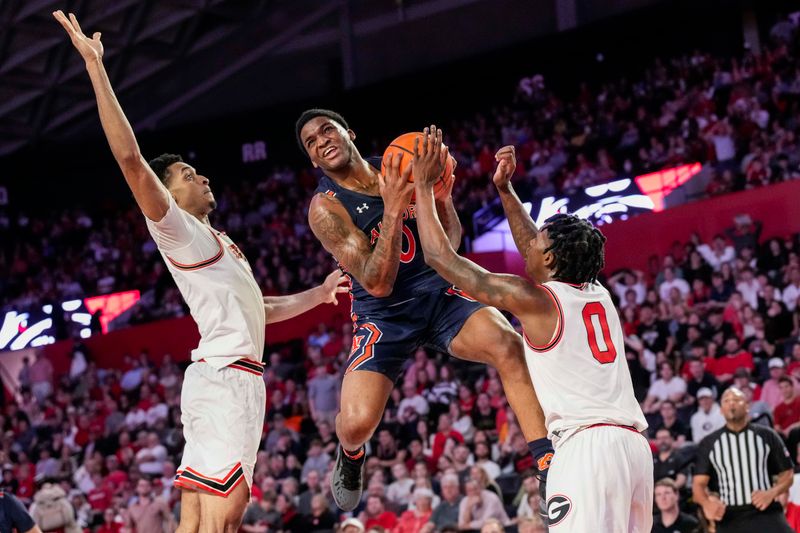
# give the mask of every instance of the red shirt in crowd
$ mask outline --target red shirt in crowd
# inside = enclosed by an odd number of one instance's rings
[[[96,533],[120,533],[122,525],[114,522],[109,524],[105,523],[99,527],[96,531]]]
[[[450,438],[460,444],[464,444],[464,438],[459,432],[451,429],[448,433],[437,432],[434,436],[434,439],[432,449],[432,462],[436,462],[443,453],[447,439]]]
[[[797,422],[800,422],[800,396],[795,396],[790,403],[783,401],[775,408],[774,414],[775,426],[778,429],[784,429]]]
[[[111,506],[112,500],[112,493],[105,485],[100,487],[96,487],[87,494],[87,500],[93,510],[102,511]]]
[[[377,517],[367,519],[365,523],[365,529],[368,529],[372,527],[378,526],[388,530],[394,528],[398,521],[397,516],[389,511],[385,511]]]
[[[742,351],[737,354],[732,356],[728,354],[717,359],[709,358],[706,359],[706,366],[707,370],[717,377],[727,374],[732,375],[739,368],[747,368],[754,371],[753,356],[746,351]]]

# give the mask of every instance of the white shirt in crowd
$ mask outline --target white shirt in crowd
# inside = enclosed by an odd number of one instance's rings
[[[708,244],[702,244],[697,247],[697,250],[704,259],[715,271],[719,271],[723,263],[724,264],[733,261],[735,258],[735,251],[733,247],[729,245],[725,247],[719,256]]]
[[[715,402],[708,413],[704,412],[702,408],[692,415],[690,421],[690,425],[692,432],[692,438],[693,442],[698,443],[706,436],[725,425],[726,421],[721,413],[719,405]]]
[[[793,312],[797,306],[800,295],[800,286],[790,284],[785,287],[782,292],[782,300],[786,307],[789,312]]]
[[[690,291],[690,285],[683,279],[677,277],[672,280],[662,282],[659,288],[659,294],[662,300],[669,301],[669,294],[672,288],[677,288],[684,298]]]
[[[151,460],[139,464],[139,469],[143,474],[152,475],[160,474],[163,470],[163,465],[167,458],[167,450],[163,445],[158,444],[154,446],[142,448],[136,455],[137,462],[149,456],[151,457]]]
[[[489,460],[483,460],[475,463],[477,465],[483,468],[486,472],[490,479],[494,480],[501,474],[501,470],[498,464],[493,461]]]
[[[652,396],[661,401],[665,401],[675,394],[682,394],[686,392],[687,388],[686,382],[680,377],[674,375],[668,383],[661,378],[654,381],[651,385],[648,391],[648,396]]]
[[[401,480],[397,480],[391,483],[387,488],[386,496],[388,500],[402,507],[407,507],[411,500],[411,495],[415,487],[415,481],[409,477]]]
[[[641,304],[645,301],[646,295],[646,285],[642,282],[638,281],[630,286],[620,282],[614,284],[613,289],[620,302],[626,302],[625,295],[629,290],[633,290],[636,296],[635,299],[637,305]]]
[[[421,395],[417,394],[410,398],[404,398],[399,404],[398,409],[398,413],[404,413],[406,409],[410,408],[417,412],[421,416],[426,415],[429,411],[429,404]]]
[[[741,293],[743,299],[751,308],[756,309],[758,308],[758,294],[760,289],[760,285],[756,279],[752,279],[748,282],[740,281],[736,286],[737,291]]]

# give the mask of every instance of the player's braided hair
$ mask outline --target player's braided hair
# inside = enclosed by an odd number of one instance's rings
[[[300,134],[302,129],[306,123],[315,118],[321,116],[328,118],[341,125],[346,130],[350,129],[345,119],[339,113],[326,109],[315,108],[306,110],[302,113],[296,122],[295,129],[297,142],[300,149],[303,154],[306,154],[306,150],[303,144]]]
[[[161,182],[166,186],[168,186],[168,175],[167,170],[170,165],[179,162],[183,162],[182,156],[175,154],[169,154],[165,153],[149,161],[149,165]]]
[[[557,214],[547,219],[543,228],[547,229],[549,238],[553,242],[544,252],[552,251],[554,255],[553,278],[560,281],[579,284],[595,281],[598,274],[604,266],[604,244],[606,240],[605,236],[589,222],[574,215],[562,214]]]

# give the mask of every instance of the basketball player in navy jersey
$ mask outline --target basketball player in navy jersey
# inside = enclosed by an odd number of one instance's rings
[[[361,498],[364,446],[380,423],[386,403],[406,361],[418,346],[425,346],[470,361],[490,364],[498,370],[505,392],[543,476],[553,453],[544,428],[542,411],[528,375],[521,338],[496,309],[482,305],[452,285],[425,264],[419,243],[415,207],[411,200],[414,184],[408,182],[410,167],[401,175],[399,168],[403,156],[396,155],[387,165],[386,175],[380,174],[380,158],[364,160],[354,143],[356,136],[342,116],[330,110],[312,109],[302,113],[296,124],[296,136],[301,149],[324,174],[309,209],[309,221],[312,231],[350,277],[354,339],[342,386],[340,411],[336,419],[336,432],[340,442],[331,488],[338,507],[348,512],[356,507]],[[448,189],[435,203],[451,244],[458,248],[462,230]]]

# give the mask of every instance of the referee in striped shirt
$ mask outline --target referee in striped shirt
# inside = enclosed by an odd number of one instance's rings
[[[726,420],[725,426],[705,437],[699,444],[695,474],[692,487],[694,501],[702,507],[704,514],[708,520],[717,522],[717,533],[792,533],[783,513],[782,507],[775,499],[790,488],[793,480],[793,465],[788,451],[778,434],[770,428],[750,423],[748,418],[749,404],[741,390],[731,386],[722,396],[721,411]],[[719,493],[719,498],[709,494],[709,488]]]

